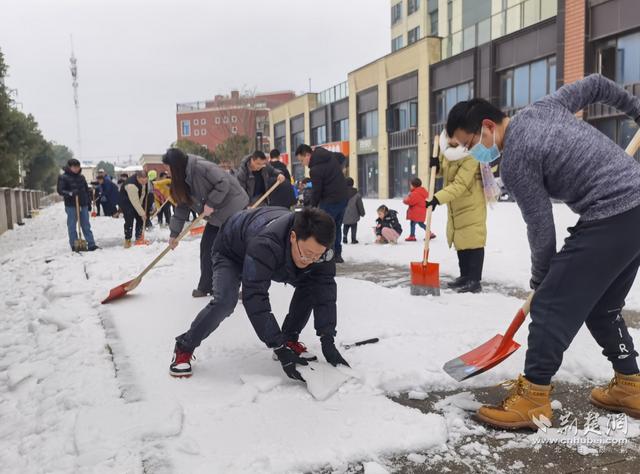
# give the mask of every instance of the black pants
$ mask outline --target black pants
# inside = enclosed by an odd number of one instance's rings
[[[547,385],[560,367],[564,353],[584,322],[615,370],[623,374],[638,374],[637,356],[632,339],[628,332],[621,312],[640,265],[640,206],[622,214],[601,220],[587,222],[579,221],[575,227],[569,229],[570,234],[561,251],[552,258],[548,273],[536,292],[532,302],[528,342],[525,364],[525,377],[533,383]]]
[[[125,240],[131,240],[132,237],[133,225],[135,219],[135,237],[137,241],[142,235],[143,220],[137,212],[133,209],[128,209],[124,208],[124,230]]]
[[[220,227],[207,224],[201,239],[200,248],[200,266],[201,272],[199,282],[197,288],[203,292],[211,292],[212,290],[213,265],[212,260],[212,248]]]
[[[460,275],[474,281],[482,281],[482,275],[484,259],[484,248],[478,248],[476,249],[472,249],[462,250],[457,252],[459,261]]]
[[[211,301],[201,310],[192,323],[189,330],[175,339],[182,350],[192,351],[220,325],[222,321],[232,314],[237,304],[242,275],[242,270],[241,266],[217,252],[212,258],[213,294]],[[296,289],[290,304],[289,312],[283,325],[283,332],[287,340],[297,341],[299,334],[307,323],[313,308],[314,301],[312,288],[302,287]],[[327,334],[333,335],[332,329],[336,323],[328,320],[321,323],[316,320],[316,330],[318,335]],[[273,327],[272,332],[278,329]]]
[[[342,253],[342,222],[348,200],[335,203],[320,203],[319,208],[329,214],[334,220],[336,227],[336,233],[334,247],[334,252],[339,257]]]
[[[354,243],[357,241],[357,223],[353,223],[355,224],[344,224],[343,227],[343,243],[347,242],[348,233],[350,229],[351,231],[351,242]]]
[[[164,220],[168,226],[169,223],[170,225],[171,211],[171,205],[168,203],[163,206],[158,213],[157,218],[158,216],[158,224],[162,224]]]

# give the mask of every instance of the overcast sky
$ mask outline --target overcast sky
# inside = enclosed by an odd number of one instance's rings
[[[0,0],[0,48],[9,67],[8,87],[18,90],[17,102],[21,103],[23,111],[34,115],[46,138],[66,145],[77,151],[75,119],[69,62],[71,34],[78,63],[82,150],[82,159],[115,161],[118,156],[121,162],[131,155],[136,161],[141,153],[160,153],[176,138],[175,103],[207,99],[219,93],[227,95],[232,88],[262,91],[291,89],[298,93],[307,91],[309,76],[313,92],[317,92],[345,80],[347,72],[390,52],[389,0],[48,0]]]

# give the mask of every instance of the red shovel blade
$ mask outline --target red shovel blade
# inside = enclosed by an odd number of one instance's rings
[[[128,291],[126,288],[135,280],[131,280],[127,282],[117,286],[115,288],[111,289],[109,295],[100,303],[104,304],[108,303],[112,301],[120,298],[126,295]]]
[[[457,381],[461,381],[480,374],[492,368],[507,358],[519,348],[520,344],[513,340],[501,347],[504,340],[504,336],[498,334],[483,344],[468,352],[458,357],[447,362],[442,369]]]

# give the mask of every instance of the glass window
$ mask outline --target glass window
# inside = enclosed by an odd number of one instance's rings
[[[540,0],[541,4],[540,15],[540,19],[543,20],[550,17],[557,15],[557,0]]]
[[[508,34],[516,31],[521,29],[521,5],[517,5],[507,10],[506,21],[506,33]]]
[[[392,52],[402,48],[403,46],[403,36],[401,35],[398,36],[392,39]]]
[[[623,85],[640,82],[640,32],[618,38],[617,42],[616,71],[616,82]]]
[[[194,119],[193,121],[194,125],[199,125],[199,119]]]
[[[491,38],[491,21],[489,17],[477,24],[477,44],[480,45],[489,42]]]
[[[452,37],[452,44],[451,51],[452,55],[456,55],[462,51],[462,32],[458,31],[458,32],[453,34]]]
[[[345,141],[349,140],[348,119],[343,119],[333,123],[333,132],[332,141]]]
[[[500,106],[503,108],[513,108],[513,71],[508,71],[500,75]]]
[[[181,122],[182,132],[182,136],[190,136],[190,121],[188,120],[182,120]]]
[[[239,131],[238,130],[236,126],[233,126],[231,130],[232,133],[235,134]]]
[[[220,124],[220,121],[221,123],[220,117],[215,117],[215,124]]]
[[[491,19],[491,38],[494,39],[501,37],[505,34],[505,20],[506,12],[500,12],[500,13],[493,15]]]
[[[202,129],[201,131],[201,135],[205,135],[207,134],[207,130],[206,129]]]
[[[398,3],[392,6],[391,9],[391,23],[392,25],[398,22],[402,17],[402,2],[398,2]]]
[[[556,59],[557,58],[553,57],[548,60],[549,67],[548,68],[548,93],[553,93],[556,89],[556,83],[557,79],[556,74]]]
[[[547,59],[531,63],[530,68],[530,79],[531,83],[530,98],[530,102],[533,102],[545,96],[548,92],[548,84]]]
[[[420,0],[408,0],[407,5],[407,15],[410,15],[418,10],[420,5]]]
[[[463,35],[463,50],[467,50],[476,46],[476,25],[472,25],[464,30]]]
[[[529,90],[530,86],[529,77],[529,65],[525,65],[517,68],[514,71],[513,89],[514,93],[514,107],[518,108],[523,107],[529,104]]]
[[[376,137],[378,134],[378,112],[379,111],[376,110],[360,114],[358,136],[359,140],[361,138]]]
[[[202,125],[206,125],[206,120],[207,119],[203,118],[200,120],[200,124]]]
[[[200,132],[199,134],[199,129],[195,129],[194,132],[194,136],[199,136]]]
[[[415,28],[412,28],[414,29],[408,31],[408,45],[412,44],[420,39],[420,28],[419,26]]]
[[[326,125],[321,126],[317,127],[311,129],[311,145],[317,145],[326,143]]]
[[[523,17],[524,17],[523,26],[526,27],[535,23],[540,20],[540,0],[527,0],[523,5],[524,12]]]
[[[470,83],[465,83],[460,85],[456,88],[457,92],[457,102],[469,100],[470,96]]]
[[[445,93],[446,106],[445,115],[447,115],[451,109],[457,102],[457,91],[455,87],[446,90]]]
[[[438,34],[438,12],[437,10],[434,12],[429,13],[430,35],[435,36],[439,35]]]
[[[417,102],[411,102],[410,104],[409,115],[409,127],[412,128],[417,128],[418,124],[418,106]]]

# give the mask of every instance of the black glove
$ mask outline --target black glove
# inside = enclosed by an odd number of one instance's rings
[[[273,351],[275,353],[282,365],[282,367],[287,376],[292,379],[296,379],[304,382],[305,380],[297,370],[295,365],[298,364],[306,366],[308,363],[305,359],[301,358],[291,349],[285,346],[280,346]]]
[[[436,172],[439,172],[440,165],[440,161],[438,157],[430,157],[429,168],[436,167]]]
[[[328,363],[329,363],[335,367],[340,364],[350,367],[349,365],[341,355],[337,349],[334,341],[333,337],[322,337],[321,340],[322,351],[324,356]]]
[[[534,278],[531,278],[530,281],[530,288],[533,290],[537,290],[541,282],[536,281]]]
[[[432,207],[432,211],[434,211],[436,207],[436,206],[440,204],[437,198],[434,196],[431,201],[426,201],[426,203],[427,209],[430,205]]]

